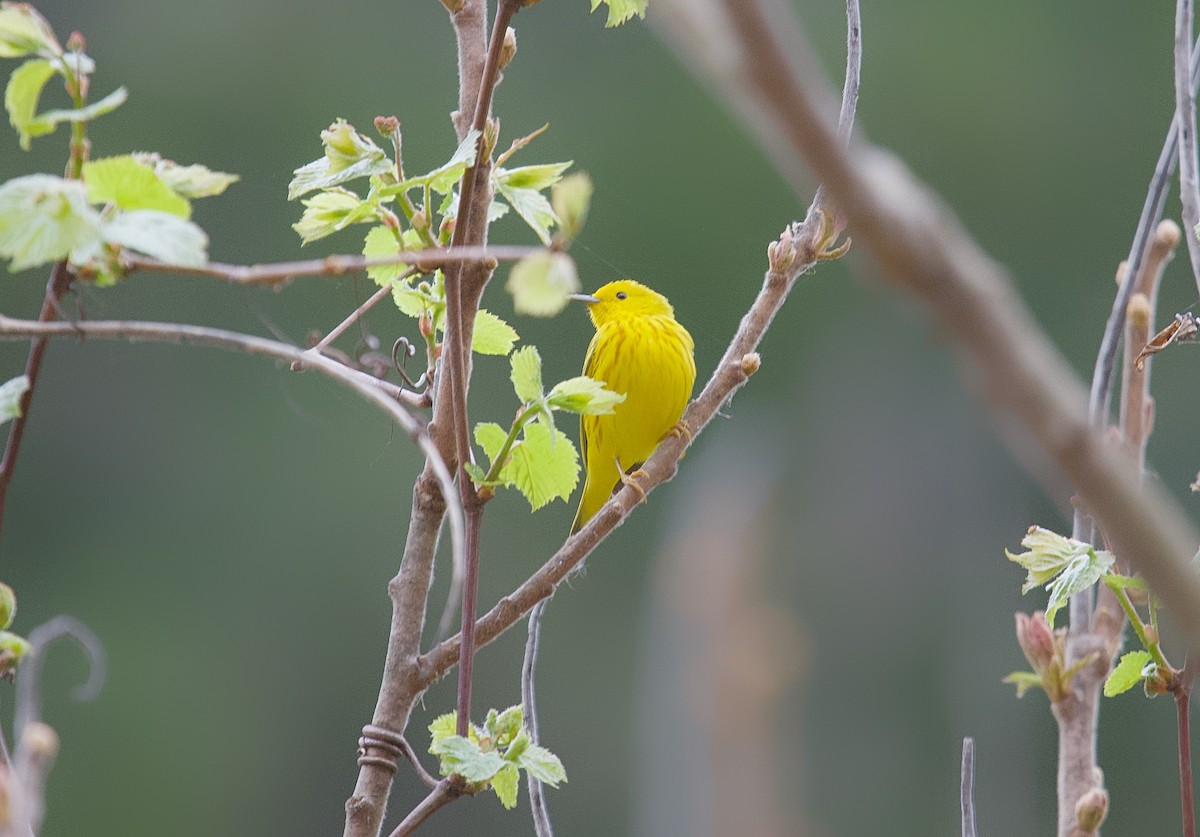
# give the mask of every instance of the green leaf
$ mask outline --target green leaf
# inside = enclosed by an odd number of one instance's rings
[[[1103,691],[1106,697],[1113,697],[1129,690],[1142,681],[1147,674],[1145,670],[1149,664],[1153,668],[1152,658],[1149,652],[1141,649],[1124,654],[1105,680]]]
[[[40,96],[45,85],[55,72],[51,63],[45,60],[36,59],[27,61],[15,70],[10,77],[5,92],[5,107],[13,128],[18,131],[20,147],[24,150],[29,150],[32,138],[53,132],[55,125],[39,121],[35,116]]]
[[[82,183],[44,174],[35,174],[14,179],[0,186],[0,257],[11,259],[10,270],[15,271],[60,260],[75,250],[93,246],[100,240],[100,216],[88,203],[85,188]]]
[[[102,99],[80,108],[70,109],[57,109],[44,112],[36,117],[36,123],[49,125],[51,130],[64,122],[88,122],[114,111],[128,99],[128,92],[126,88],[122,87],[117,89]]]
[[[441,739],[430,746],[430,752],[440,758],[440,775],[447,776],[454,772],[470,783],[478,783],[488,781],[507,765],[499,753],[493,750],[483,751],[478,743],[457,735],[453,735]]]
[[[608,16],[605,26],[610,27],[619,26],[635,16],[644,18],[646,11],[648,0],[591,0],[591,11],[595,11],[602,3],[608,6]]]
[[[446,163],[419,179],[414,185],[423,185],[428,184],[431,189],[443,195],[448,194],[462,177],[465,172],[474,162],[477,155],[477,142],[481,134],[476,130],[471,130],[464,138],[452,156]]]
[[[448,737],[456,734],[457,715],[456,710],[439,716],[432,721],[428,728],[431,735],[431,739],[434,745]]]
[[[501,803],[506,809],[510,810],[516,806],[519,783],[519,771],[515,764],[505,763],[491,779],[491,785]]]
[[[514,307],[518,312],[535,316],[552,316],[558,314],[568,303],[568,294],[579,291],[579,282],[573,260],[566,253],[545,250],[535,252],[518,261],[512,268],[506,288],[514,297]]]
[[[85,162],[83,166],[83,181],[86,185],[89,201],[96,204],[111,203],[124,210],[159,210],[186,219],[190,217],[191,211],[190,203],[171,189],[166,183],[161,180],[151,167],[138,161],[131,154]]]
[[[0,386],[0,424],[21,416],[21,407],[20,403],[23,395],[29,388],[30,384],[28,376],[21,375],[6,382]]]
[[[51,57],[63,54],[62,50],[48,22],[28,3],[0,3],[0,58],[17,58],[35,54]]]
[[[379,225],[372,228],[365,237],[362,255],[369,259],[393,257],[400,252],[400,244],[391,228],[384,225]],[[367,275],[378,285],[382,287],[398,279],[408,271],[408,265],[401,263],[372,267],[367,269]]]
[[[507,746],[517,737],[521,730],[523,721],[523,707],[519,704],[498,713],[495,717],[486,727],[489,733],[496,739],[499,746]]]
[[[543,397],[542,366],[540,356],[535,346],[530,345],[516,351],[510,356],[511,378],[518,398],[523,404],[538,401]]]
[[[554,185],[551,194],[551,205],[560,221],[560,234],[569,241],[578,236],[586,220],[593,191],[593,184],[588,175],[581,172],[567,176]]]
[[[288,199],[292,200],[313,190],[333,187],[357,178],[382,174],[393,170],[393,164],[382,149],[369,138],[359,133],[343,119],[339,119],[321,134],[325,149],[325,156],[295,170],[293,179],[289,185]]]
[[[544,245],[550,246],[550,228],[558,223],[558,219],[546,197],[536,190],[532,189],[511,187],[499,182],[497,186],[501,194],[528,225],[532,228]]]
[[[1063,536],[1041,527],[1033,526],[1021,542],[1028,551],[1018,554],[1006,551],[1008,558],[1024,567],[1029,572],[1021,591],[1025,593],[1039,585],[1046,585],[1051,593],[1045,613],[1047,620],[1052,626],[1055,615],[1072,595],[1085,589],[1093,584],[1113,566],[1115,558],[1111,553],[1095,549],[1089,544]]]
[[[1125,589],[1132,589],[1144,591],[1148,591],[1149,588],[1144,579],[1134,576],[1127,576],[1116,573],[1109,573],[1104,576],[1104,583],[1115,591]]]
[[[501,451],[509,433],[498,424],[488,422],[475,424],[474,437],[476,442],[483,450],[490,462],[494,462],[496,457]]]
[[[504,356],[508,354],[519,339],[517,332],[501,318],[485,309],[478,309],[475,319],[472,343],[472,350],[478,354]]]
[[[300,220],[292,226],[305,244],[327,236],[361,219],[361,209],[365,202],[352,192],[338,187],[322,191],[310,198],[303,200],[305,209]]]
[[[104,223],[103,232],[104,240],[141,253],[167,263],[188,266],[201,266],[207,261],[207,235],[196,225],[173,214],[151,209],[143,209],[120,213]]]
[[[553,752],[539,745],[530,745],[518,760],[518,765],[527,771],[534,778],[552,787],[557,788],[559,784],[567,782],[567,776],[562,762]]]
[[[1041,678],[1033,672],[1021,671],[1010,673],[1001,681],[1016,686],[1016,696],[1020,698],[1031,689],[1037,688],[1039,689],[1044,688]]]
[[[586,376],[580,376],[560,382],[553,387],[547,397],[547,404],[553,409],[559,409],[578,414],[601,415],[613,413],[615,406],[625,400],[626,395],[606,389],[603,383]]]
[[[573,160],[568,162],[526,166],[513,169],[498,169],[492,174],[497,185],[512,188],[543,190],[559,182],[567,168],[571,167]]]
[[[139,162],[150,167],[165,184],[178,194],[187,199],[195,199],[220,195],[231,185],[241,179],[238,175],[211,170],[202,165],[194,164],[185,166],[164,158],[156,152],[135,152],[132,156]]]
[[[511,459],[504,467],[501,473],[502,478],[509,480],[521,491],[535,511],[555,499],[567,500],[578,483],[580,466],[578,454],[574,445],[566,435],[541,422],[532,422],[525,427],[522,440],[513,446]]]

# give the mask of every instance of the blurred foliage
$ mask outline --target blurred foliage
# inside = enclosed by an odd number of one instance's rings
[[[64,742],[51,779],[46,835],[337,834],[353,783],[355,741],[374,704],[390,609],[385,588],[400,552],[418,457],[375,411],[317,378],[207,349],[58,341],[50,349],[12,493],[2,554],[5,579],[21,592],[24,626],[63,612],[81,618],[106,642],[111,679],[95,704],[69,701],[83,665],[67,654],[48,661],[45,714]],[[1054,815],[1054,727],[1039,695],[1017,702],[1000,678],[1022,661],[1011,627],[1021,578],[1002,554],[1035,520],[1058,529],[1069,492],[1028,453],[1050,501],[1000,445],[973,384],[921,312],[880,285],[867,258],[855,255],[802,281],[763,346],[763,369],[697,446],[774,444],[772,458],[788,466],[772,504],[770,593],[797,616],[805,637],[804,669],[780,716],[777,777],[816,834],[926,835],[955,829],[961,736],[976,737],[978,819],[988,833],[1045,834]],[[1024,298],[1076,369],[1088,376],[1114,285],[1171,112],[1172,11],[1167,4],[865,2],[861,126],[944,194],[985,247],[1012,270]],[[193,219],[210,233],[213,259],[255,263],[361,249],[361,238],[342,232],[301,250],[286,197],[292,171],[312,158],[315,135],[338,116],[360,126],[393,113],[403,122],[406,163],[423,172],[447,160],[456,92],[454,41],[439,2],[55,0],[42,8],[60,34],[80,29],[98,62],[97,91],[128,86],[130,100],[91,131],[97,158],[146,149],[242,175],[223,197],[197,203]],[[573,160],[596,184],[587,226],[572,249],[585,291],[623,275],[647,280],[669,297],[694,336],[703,379],[761,282],[766,243],[804,210],[742,131],[667,54],[646,20],[609,31],[579,3],[542,3],[517,16],[520,49],[495,97],[502,144],[550,122],[539,158]],[[547,612],[540,675],[543,731],[572,774],[550,801],[561,834],[637,833],[645,807],[672,804],[637,783],[637,730],[649,683],[635,674],[647,640],[649,571],[681,491],[669,485],[612,537]],[[301,340],[309,330],[327,331],[373,290],[368,278],[301,279],[279,293],[192,278],[137,276],[110,289],[77,292],[87,316],[189,321]],[[1177,821],[1172,707],[1123,697],[1106,702],[1100,754],[1113,800],[1107,825],[1113,833],[1172,833]],[[512,491],[488,507],[480,598],[485,605],[512,588],[560,544],[571,521],[566,503],[531,518]],[[1156,359],[1157,428],[1149,449],[1154,472],[1180,498],[1196,472],[1190,350]],[[484,302],[541,349],[549,381],[578,375],[590,331],[580,310],[546,322],[515,314],[500,271]],[[525,799],[503,819],[492,804],[467,799],[436,815],[427,833],[531,834]],[[522,635],[513,631],[479,656],[477,705],[516,703]],[[795,1],[832,77],[839,76],[845,32],[840,2]],[[0,179],[64,166],[62,133],[22,152],[11,132],[0,145]],[[46,280],[38,271],[0,279],[0,311],[32,316]],[[477,357],[473,405],[512,404],[506,361]],[[1188,306],[1196,293],[1182,261],[1168,269],[1163,314]],[[380,338],[417,337],[414,322],[380,307],[367,323]],[[453,677],[429,692],[416,730],[452,706]],[[388,821],[425,792],[402,767]],[[492,239],[533,245],[534,235],[512,216],[497,223]],[[0,381],[20,374],[25,347],[0,343]],[[442,563],[432,601],[441,602],[449,569]]]

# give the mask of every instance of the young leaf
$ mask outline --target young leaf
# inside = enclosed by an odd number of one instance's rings
[[[567,776],[562,762],[554,753],[543,747],[536,745],[531,745],[519,756],[518,765],[529,773],[534,778],[546,784],[556,788],[561,783],[567,782]]]
[[[498,316],[485,309],[479,309],[476,314],[472,342],[472,350],[478,354],[504,356],[509,354],[519,338],[517,333],[511,326]]]
[[[1025,693],[1034,688],[1044,688],[1041,678],[1033,672],[1019,671],[1010,674],[1003,678],[1002,682],[1015,685],[1017,698],[1023,697]]]
[[[511,763],[505,763],[491,779],[491,785],[504,808],[510,810],[516,806],[519,784],[519,772],[517,766]]]
[[[304,214],[292,227],[300,237],[300,241],[307,244],[335,233],[353,223],[361,215],[360,211],[365,202],[359,196],[343,188],[331,188],[304,199]]]
[[[436,744],[446,738],[456,734],[457,713],[453,711],[439,716],[432,721],[428,728],[431,735],[432,744]]]
[[[497,182],[499,192],[534,231],[545,246],[550,244],[550,228],[558,223],[558,219],[546,197],[534,189],[512,187]]]
[[[498,169],[492,174],[498,185],[511,188],[532,189],[538,192],[559,182],[565,170],[571,166],[573,161],[568,161],[563,163],[545,164],[520,167],[513,169]]]
[[[172,214],[152,209],[145,209],[119,213],[104,224],[103,231],[104,240],[147,255],[167,263],[188,266],[201,266],[207,261],[207,236],[202,229],[191,222]]]
[[[600,415],[613,413],[615,406],[625,400],[625,394],[614,392],[605,388],[603,383],[586,376],[580,376],[560,382],[553,387],[547,397],[547,404],[552,408],[579,414]]]
[[[533,422],[525,427],[522,441],[513,447],[511,459],[500,476],[511,481],[526,498],[534,512],[555,498],[567,500],[577,484],[580,468],[578,454],[574,445],[566,435],[541,422]]]
[[[580,172],[565,177],[553,186],[551,194],[551,205],[560,221],[560,235],[569,241],[578,236],[586,220],[593,191],[593,184],[587,174]]]
[[[501,451],[509,433],[497,424],[488,422],[476,424],[474,432],[475,441],[483,450],[490,462],[494,462],[496,457]]]
[[[138,161],[131,154],[85,162],[83,166],[83,181],[87,188],[89,201],[96,204],[111,203],[124,210],[159,210],[186,219],[190,217],[191,211],[190,203],[175,192],[161,180],[151,167]]]
[[[648,0],[591,0],[591,11],[595,11],[602,3],[608,6],[608,16],[605,26],[610,27],[619,26],[635,16],[644,18],[646,11]]]
[[[17,58],[35,54],[50,57],[62,55],[62,50],[48,22],[28,3],[0,3],[0,58]]]
[[[510,357],[511,377],[517,397],[524,403],[528,403],[540,400],[543,395],[543,387],[541,370],[542,366],[540,356],[535,346],[529,345],[515,352]]]
[[[487,725],[488,732],[496,739],[499,746],[508,746],[517,738],[522,729],[523,717],[523,708],[519,703],[497,714],[494,719],[488,718],[492,722]]]
[[[29,388],[29,377],[21,375],[6,382],[0,386],[0,424],[21,416],[20,402],[23,395]]]
[[[100,216],[88,203],[85,188],[82,183],[44,174],[35,174],[14,179],[0,186],[0,257],[11,259],[10,270],[16,271],[65,258],[71,251],[94,246],[100,238]]]
[[[440,773],[444,776],[456,773],[471,783],[487,782],[508,764],[495,750],[483,751],[478,744],[458,735],[453,735],[439,740],[430,746],[429,751],[440,758]]]
[[[1105,680],[1103,691],[1106,697],[1113,697],[1131,689],[1145,678],[1147,665],[1153,665],[1150,653],[1144,650],[1138,650],[1124,654]]]
[[[26,62],[16,69],[10,77],[5,92],[5,107],[13,128],[18,131],[20,147],[24,150],[29,150],[32,138],[53,132],[54,124],[37,121],[35,116],[42,89],[56,71],[48,60],[34,59]]]
[[[40,125],[48,125],[51,131],[60,124],[64,122],[88,122],[114,111],[128,99],[128,90],[121,86],[105,97],[81,108],[49,110],[37,115],[36,122]]]
[[[471,130],[466,135],[452,156],[446,163],[419,179],[414,185],[423,185],[428,184],[430,188],[440,194],[448,194],[462,177],[468,167],[473,164],[477,153],[477,143],[481,133],[476,130]]]
[[[1053,627],[1055,614],[1068,603],[1070,597],[1088,588],[1097,582],[1101,576],[1111,568],[1115,560],[1114,556],[1107,551],[1090,549],[1073,556],[1061,572],[1049,586],[1050,595],[1046,610],[1046,620]]]
[[[292,200],[313,190],[333,187],[360,177],[382,174],[393,170],[393,164],[382,149],[369,138],[359,133],[343,119],[339,119],[321,134],[326,155],[295,170],[293,179],[289,185],[288,199]]]
[[[400,252],[400,245],[394,232],[386,225],[379,225],[372,228],[365,237],[362,255],[367,258],[385,258],[394,256]],[[401,277],[408,269],[408,265],[401,263],[372,267],[367,269],[367,275],[381,287]]]
[[[202,165],[196,164],[185,166],[163,158],[157,152],[135,152],[132,156],[139,162],[151,168],[160,179],[176,193],[187,199],[195,199],[220,195],[231,185],[240,179],[239,175],[211,170]]]
[[[573,260],[566,253],[547,251],[534,252],[517,262],[512,268],[506,288],[514,297],[514,307],[518,312],[538,316],[553,316],[560,312],[568,303],[567,295],[579,291],[579,282]]]

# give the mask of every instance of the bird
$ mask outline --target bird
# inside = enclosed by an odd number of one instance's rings
[[[665,296],[634,280],[622,279],[603,285],[591,295],[571,294],[571,298],[584,302],[596,331],[588,347],[583,374],[603,383],[607,389],[627,396],[609,414],[580,416],[580,446],[586,476],[580,503],[570,533],[579,531],[603,506],[619,484],[627,482],[626,474],[646,460],[666,435],[681,432],[691,437],[680,419],[693,390],[696,374],[693,337],[675,318],[673,308]]]

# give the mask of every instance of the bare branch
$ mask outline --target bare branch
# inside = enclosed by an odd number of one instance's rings
[[[425,453],[447,498],[454,496],[452,476],[433,445],[423,424],[380,387],[378,380],[311,351],[306,351],[287,344],[254,336],[194,325],[130,321],[97,321],[74,323],[46,323],[13,319],[0,314],[0,338],[79,336],[87,338],[121,339],[214,346],[277,358],[288,362],[298,369],[311,368],[343,384],[367,401],[384,410]],[[451,502],[449,510],[453,549],[462,550],[464,535],[464,520],[461,507]]]
[[[1183,222],[1194,279],[1200,289],[1200,240],[1195,229],[1200,222],[1200,180],[1197,173],[1196,97],[1190,53],[1193,46],[1194,13],[1192,0],[1177,0],[1174,47],[1174,68],[1176,100],[1176,126],[1179,139],[1179,175]]]
[[[522,666],[521,687],[524,720],[534,744],[540,743],[540,736],[536,700],[536,666],[539,649],[541,619],[549,600],[544,599],[536,604],[529,614],[527,639]],[[549,814],[543,783],[531,774],[527,774],[529,800],[537,837],[553,837],[553,829]]]
[[[977,837],[974,794],[975,748],[974,738],[964,736],[962,750],[960,792],[961,822],[961,831],[962,837]]]
[[[413,832],[438,810],[456,799],[462,795],[462,785],[451,778],[440,780],[430,792],[405,818],[391,833],[390,837],[405,837]]]
[[[48,342],[47,338],[35,338],[30,348],[24,373],[28,380],[28,387],[19,402],[19,414],[13,419],[6,442],[3,457],[0,461],[0,533],[2,529],[8,490],[12,480],[31,406]],[[39,322],[51,322],[57,319],[61,300],[69,288],[72,276],[66,262],[60,261],[53,266],[48,281],[44,300],[38,318]]]
[[[210,276],[240,285],[278,285],[304,276],[338,276],[375,267],[411,263],[418,272],[431,272],[439,267],[467,262],[492,261],[517,261],[543,248],[516,246],[489,247],[485,245],[473,245],[399,252],[392,256],[368,258],[360,255],[334,255],[316,259],[256,265],[240,265],[211,262],[198,266],[175,265],[126,253],[122,260],[122,266],[131,273],[136,271]]]

